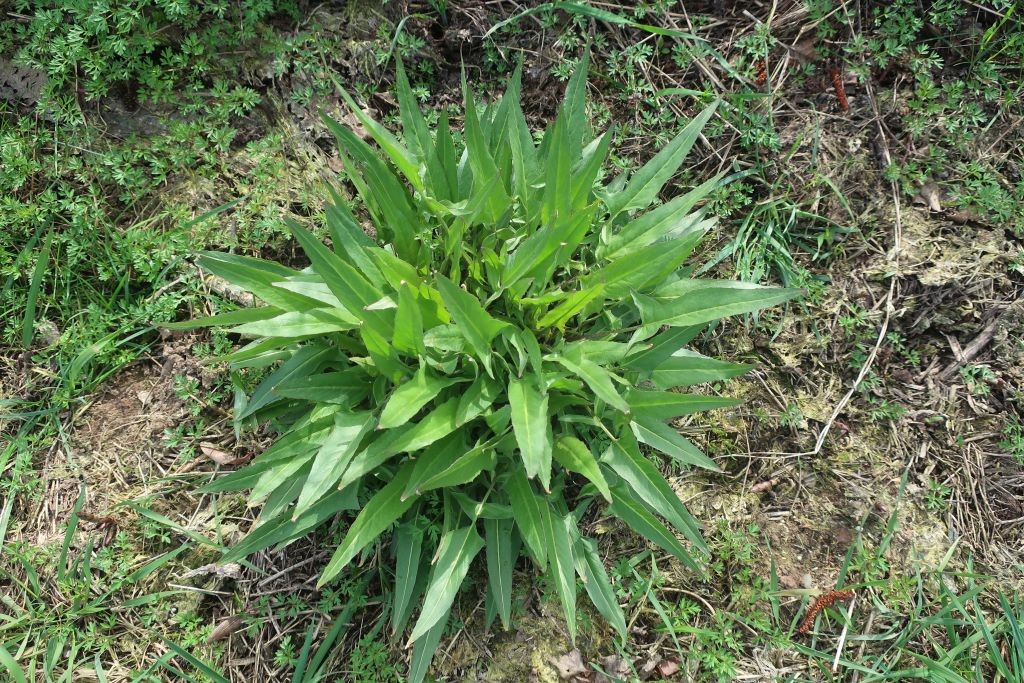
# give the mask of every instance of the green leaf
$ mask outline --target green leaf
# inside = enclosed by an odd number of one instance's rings
[[[672,533],[651,514],[637,499],[636,494],[623,484],[612,485],[613,502],[608,509],[611,514],[621,519],[632,529],[675,557],[686,566],[691,569],[699,572],[699,568],[691,556]]]
[[[696,352],[680,349],[659,365],[651,374],[650,379],[661,390],[710,382],[723,381],[744,374],[755,366],[747,364],[738,364],[706,357]]]
[[[719,105],[716,100],[687,124],[680,133],[630,178],[623,191],[611,195],[606,202],[607,211],[613,217],[624,211],[645,208],[653,202],[662,188],[680,167],[699,135],[701,130]]]
[[[227,333],[248,336],[288,338],[296,338],[326,334],[354,329],[358,327],[357,322],[349,321],[350,316],[347,311],[317,308],[304,311],[294,311],[286,312],[271,318],[244,323],[229,329]]]
[[[627,482],[632,490],[649,506],[668,521],[698,547],[707,551],[696,523],[674,491],[655,466],[641,454],[637,445],[631,435],[624,435],[618,440],[612,442],[602,457],[602,461],[611,467],[617,475]]]
[[[310,298],[281,289],[274,285],[288,278],[299,274],[298,272],[275,263],[238,255],[214,252],[202,252],[196,261],[201,269],[219,277],[251,293],[271,306],[284,310],[300,311],[320,306],[320,302]]]
[[[245,308],[226,312],[206,317],[185,321],[169,323],[161,323],[159,327],[171,330],[188,330],[205,327],[235,325],[269,319],[281,314],[281,310],[274,307],[266,306],[254,308]]]
[[[571,641],[575,644],[576,630],[576,600],[575,559],[570,534],[577,535],[575,520],[571,514],[559,517],[553,510],[549,512],[550,533],[549,538],[550,542],[549,555],[551,559],[550,568],[564,611]]]
[[[701,332],[703,324],[690,327],[671,328],[657,334],[645,342],[638,343],[627,359],[626,364],[629,368],[639,371],[649,373],[678,350],[691,341]]]
[[[342,488],[372,471],[397,454],[415,451],[430,445],[455,431],[459,426],[455,420],[459,398],[452,398],[429,413],[420,421],[387,431],[357,455],[344,473],[338,487]]]
[[[484,519],[489,590],[492,592],[504,629],[510,628],[513,571],[516,559],[512,554],[513,519]]]
[[[383,276],[369,255],[368,251],[377,248],[375,244],[363,230],[341,197],[333,187],[329,187],[334,201],[326,209],[326,222],[335,251],[344,256],[378,289],[384,286]]]
[[[680,236],[696,232],[702,234],[710,226],[703,224],[699,213],[689,213],[695,204],[715,189],[724,184],[720,174],[689,192],[653,209],[628,223],[612,236],[598,250],[598,255],[613,260],[629,254],[672,235]]]
[[[580,210],[589,203],[596,178],[607,156],[610,145],[613,138],[613,130],[611,129],[594,141],[583,150],[583,157],[580,163],[573,169],[571,181],[571,205],[573,210]]]
[[[578,353],[572,354],[568,352],[564,355],[560,354],[554,356],[555,360],[583,380],[600,399],[612,407],[624,413],[629,413],[630,406],[616,390],[612,381],[613,375],[596,363]]]
[[[408,510],[417,498],[402,499],[402,494],[412,470],[412,463],[408,463],[397,472],[389,483],[378,491],[366,504],[351,525],[345,537],[322,572],[317,584],[318,589],[333,580],[361,550],[374,541]]]
[[[751,283],[694,279],[681,281],[655,291],[655,298],[635,293],[633,297],[645,326],[652,327],[666,325],[674,327],[687,327],[706,323],[725,317],[753,312],[791,299],[801,294],[801,290],[767,287]]]
[[[544,196],[541,212],[542,224],[550,225],[568,216],[571,209],[572,193],[570,172],[572,160],[571,153],[565,130],[566,123],[564,115],[560,115],[545,133],[545,143],[549,145],[546,164]]]
[[[481,305],[477,298],[462,289],[443,276],[437,276],[438,288],[445,305],[459,329],[479,360],[488,368],[491,351],[491,341],[509,324],[497,320],[490,316]]]
[[[608,485],[595,458],[590,450],[582,441],[572,436],[561,436],[554,444],[553,455],[555,459],[563,468],[581,474],[592,482],[609,503],[611,501],[611,493]]]
[[[737,400],[723,397],[709,396],[661,391],[630,390],[626,394],[625,398],[633,412],[642,412],[654,419],[665,420],[700,412],[734,406],[738,404]]]
[[[365,114],[359,106],[345,90],[339,88],[340,93],[351,111],[395,165],[409,181],[418,192],[423,190],[423,183],[418,172],[418,164],[415,156],[406,149],[390,131]]]
[[[481,374],[460,397],[455,418],[456,424],[460,426],[469,422],[489,408],[501,393],[501,385],[496,381]]]
[[[656,418],[652,418],[641,412],[636,412],[630,426],[637,439],[674,459],[678,463],[697,466],[714,471],[720,471],[717,465],[688,440],[680,435],[676,430]]]
[[[498,182],[499,172],[488,146],[477,112],[473,96],[466,83],[465,72],[463,72],[462,79],[465,107],[464,129],[467,156],[473,177],[473,195],[479,199],[482,206],[486,207],[485,218],[491,222],[496,222],[504,213],[511,204],[511,200],[507,194],[502,183]]]
[[[582,311],[591,303],[603,295],[604,291],[604,284],[598,285],[580,290],[572,293],[560,304],[546,313],[537,324],[537,330],[543,330],[553,326],[562,332],[569,320]]]
[[[426,356],[426,350],[423,340],[424,333],[423,318],[417,296],[413,291],[412,286],[407,283],[400,286],[398,293],[398,307],[396,313],[394,331],[392,342],[396,349],[409,355]]]
[[[545,490],[550,490],[550,477],[552,450],[552,439],[547,394],[534,378],[510,381],[508,388],[508,395],[513,428],[526,471],[530,478],[538,477]]]
[[[506,483],[506,490],[512,507],[513,517],[526,545],[538,567],[543,571],[547,565],[548,535],[548,523],[549,509],[546,500],[535,492],[523,469],[517,467],[512,470]]]
[[[416,240],[417,216],[411,205],[408,193],[402,184],[367,144],[350,130],[327,116],[321,115],[327,126],[336,137],[342,149],[353,156],[355,163],[349,161],[345,153],[341,154],[348,176],[356,186],[374,216],[376,225],[385,237],[393,242],[397,255],[408,260],[415,260],[417,249]]]
[[[298,349],[288,360],[262,381],[253,393],[246,407],[240,414],[236,415],[236,420],[241,420],[253,414],[260,409],[279,399],[273,390],[278,386],[315,373],[316,369],[324,362],[334,355],[335,351],[331,347],[309,344]]]
[[[407,496],[418,495],[431,489],[453,487],[470,482],[477,478],[482,471],[493,469],[496,462],[495,452],[489,443],[480,444],[458,456],[453,456],[453,452],[464,448],[460,440],[444,449],[438,448],[429,449],[416,460],[416,466],[403,495]]]
[[[311,233],[295,223],[289,222],[289,228],[313,264],[314,268],[343,306],[377,334],[386,339],[391,337],[393,330],[393,314],[386,311],[371,311],[365,309],[382,298],[382,293],[371,285],[358,271],[325,246]]]
[[[618,602],[613,588],[598,554],[595,540],[577,536],[574,545],[576,565],[576,569],[592,602],[605,619],[615,628],[624,643],[627,636],[627,629],[623,612]]]
[[[356,413],[339,413],[334,414],[334,426],[315,457],[300,494],[293,515],[293,519],[297,518],[333,488],[357,451],[363,438],[373,426],[373,416],[370,412]]]
[[[581,59],[577,62],[576,67],[567,85],[560,115],[564,115],[567,158],[576,159],[580,154],[580,150],[584,140],[588,140],[591,136],[586,116],[586,100],[587,78],[590,52],[587,46]]]
[[[432,660],[448,623],[450,610],[438,620],[436,624],[423,635],[414,645],[410,665],[408,683],[422,683],[427,674]]]
[[[559,263],[558,257],[565,251],[571,254],[585,236],[593,218],[594,208],[571,214],[563,214],[554,222],[544,227],[528,237],[518,246],[502,272],[501,280],[504,287],[509,288],[525,277],[544,271],[553,270]],[[547,285],[545,280],[541,285]]]
[[[412,150],[422,159],[426,159],[433,150],[433,142],[423,114],[420,110],[418,102],[411,88],[401,59],[397,57],[395,61],[396,71],[396,90],[404,135]]]
[[[437,556],[426,591],[426,596],[422,610],[408,641],[414,642],[423,636],[447,614],[465,578],[471,562],[484,546],[484,541],[477,532],[475,525],[471,525],[448,532],[442,536],[438,550]]]
[[[378,425],[378,429],[389,429],[403,425],[413,417],[428,403],[432,400],[444,389],[459,381],[458,379],[435,376],[427,371],[426,366],[420,366],[413,378],[407,382],[400,384],[392,394],[382,411]]]
[[[396,558],[395,573],[395,587],[393,592],[391,621],[392,633],[396,633],[400,624],[404,624],[412,610],[418,575],[422,558],[421,553],[423,534],[423,529],[413,523],[402,523],[396,530],[393,537]]]
[[[684,239],[672,240],[651,245],[613,261],[582,278],[585,287],[591,287],[603,284],[608,297],[616,298],[628,296],[631,292],[645,290],[662,282],[669,275],[678,269],[692,252],[698,241],[698,236],[692,236]]]
[[[299,399],[316,403],[327,403],[348,406],[356,405],[368,395],[370,379],[360,367],[345,370],[311,375],[296,376],[280,383],[273,389],[273,393],[284,398]]]

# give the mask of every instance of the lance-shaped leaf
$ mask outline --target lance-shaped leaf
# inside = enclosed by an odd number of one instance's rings
[[[396,633],[400,625],[404,624],[412,610],[419,572],[422,561],[421,552],[423,536],[423,529],[415,524],[407,522],[400,525],[394,533],[393,542],[396,557],[395,572],[395,586],[393,594],[392,615],[392,633]]]
[[[709,382],[722,381],[744,374],[754,367],[753,365],[733,363],[707,357],[694,351],[680,349],[656,367],[650,376],[651,381],[660,389],[689,386]]]
[[[458,398],[452,398],[436,408],[415,424],[408,424],[385,432],[356,456],[344,473],[338,485],[340,490],[375,469],[399,453],[412,452],[426,447],[452,433],[458,426],[455,419],[458,406]]]
[[[551,561],[549,566],[565,615],[571,641],[575,643],[576,631],[576,600],[575,559],[570,534],[577,534],[575,519],[571,514],[561,516],[550,510],[548,517],[550,526],[549,539],[550,543],[549,554]]]
[[[417,498],[402,499],[402,494],[412,470],[412,463],[406,463],[394,476],[392,480],[371,498],[350,526],[348,532],[324,569],[317,583],[319,589],[338,575],[344,568],[361,550],[374,541],[411,507]]]
[[[375,217],[378,228],[392,241],[399,256],[408,259],[414,259],[417,249],[415,239],[418,222],[416,214],[411,205],[408,193],[400,181],[363,140],[349,129],[325,115],[322,117],[328,128],[335,135],[344,151],[352,155],[354,163],[343,152],[340,156],[345,164],[347,175],[357,188]]]
[[[511,505],[514,519],[526,545],[538,567],[542,570],[547,566],[549,524],[547,518],[550,513],[546,500],[536,493],[522,468],[515,467],[506,481],[506,489]]]
[[[276,284],[290,277],[297,276],[298,272],[275,263],[239,255],[214,252],[202,252],[197,260],[201,268],[251,293],[271,306],[284,310],[300,311],[319,306],[316,300],[280,289]]]
[[[704,411],[717,409],[736,405],[738,401],[730,398],[660,391],[629,390],[626,394],[625,398],[633,412],[641,412],[655,419],[665,420]]]
[[[583,380],[598,397],[607,404],[624,413],[629,412],[630,406],[616,390],[612,380],[613,375],[596,363],[578,352],[572,353],[567,350],[566,354],[558,354],[554,356],[555,360]]]
[[[292,380],[312,374],[336,352],[329,347],[310,344],[302,347],[270,375],[264,379],[253,393],[245,409],[236,415],[236,419],[241,420],[253,414],[258,410],[281,398],[273,392],[275,388]]]
[[[372,311],[366,309],[383,296],[362,274],[323,244],[307,230],[292,222],[289,228],[313,264],[314,268],[345,308],[381,337],[390,338],[393,330],[393,313],[386,311]]]
[[[470,482],[477,478],[483,470],[492,470],[496,461],[496,456],[492,446],[488,444],[480,444],[466,451],[460,440],[446,448],[430,448],[416,462],[416,466],[405,491],[404,495],[408,496],[443,487],[453,487]]]
[[[398,307],[396,313],[394,331],[392,342],[396,349],[409,355],[426,356],[426,351],[423,340],[424,332],[423,317],[417,295],[413,291],[412,286],[407,283],[401,285],[398,295]]]
[[[408,641],[414,642],[424,635],[447,614],[465,578],[471,562],[484,546],[484,540],[479,536],[475,524],[450,531],[442,536],[437,556],[426,591],[423,608]]]
[[[700,212],[689,213],[696,203],[722,184],[721,174],[679,197],[672,200],[641,215],[625,225],[617,232],[607,239],[607,243],[598,249],[599,256],[614,259],[627,255],[665,238],[669,235],[682,235],[691,230],[703,234],[710,225],[702,224]]]
[[[228,330],[228,333],[254,337],[299,338],[355,329],[359,325],[347,319],[349,315],[338,315],[344,312],[328,309],[317,308],[304,311],[289,311],[268,319],[243,323]]]
[[[339,412],[334,415],[334,426],[313,461],[293,512],[293,519],[302,514],[326,493],[333,489],[352,458],[358,450],[361,441],[373,426],[373,416],[370,412],[354,413]]]
[[[673,428],[658,419],[650,417],[642,412],[638,412],[633,415],[634,420],[630,424],[631,429],[638,440],[667,455],[682,464],[692,465],[715,471],[720,471],[716,464],[687,439],[682,436]]]
[[[504,628],[510,628],[513,571],[516,559],[512,554],[513,519],[484,519],[489,587]]]
[[[609,502],[611,502],[611,492],[598,463],[590,450],[582,441],[572,436],[562,436],[555,442],[553,453],[555,460],[566,469],[581,474],[591,482],[605,498]]]
[[[666,519],[692,542],[702,550],[706,549],[696,523],[676,494],[655,466],[641,454],[631,434],[627,434],[612,442],[601,460],[629,485],[649,507]]]
[[[698,241],[697,236],[692,236],[651,245],[613,261],[584,277],[582,282],[588,287],[603,285],[608,297],[626,297],[633,291],[644,291],[662,282],[669,275],[678,269],[693,250]]]
[[[512,425],[527,474],[531,478],[538,477],[545,490],[549,490],[552,450],[552,438],[547,393],[531,375],[525,379],[515,379],[509,382],[508,393]]]
[[[403,425],[413,417],[428,403],[432,400],[444,389],[459,381],[458,379],[436,376],[428,372],[425,365],[420,367],[410,381],[400,384],[388,400],[382,412],[378,425],[378,429],[389,429]]]
[[[443,276],[438,276],[437,281],[439,291],[446,307],[459,330],[469,344],[477,358],[488,368],[491,352],[491,341],[509,324],[498,320],[488,314],[476,297],[457,286]]]
[[[562,331],[570,319],[581,312],[592,302],[597,300],[604,293],[604,284],[597,285],[574,292],[558,305],[547,312],[540,320],[537,325],[537,330],[543,330],[550,327],[555,327]]]
[[[424,190],[422,181],[418,172],[419,167],[415,156],[399,142],[397,138],[383,126],[365,114],[359,106],[344,89],[340,89],[341,95],[352,112],[381,148],[390,158],[395,165],[409,181],[417,191]]]
[[[450,610],[448,611],[414,644],[410,665],[408,683],[422,683],[426,676],[435,653],[448,623]]]
[[[649,161],[632,176],[622,191],[610,195],[606,202],[608,213],[614,216],[624,211],[645,208],[653,202],[662,188],[677,171],[697,139],[702,128],[714,112],[718,105],[717,100],[690,121],[676,137],[666,145]]]
[[[627,635],[627,629],[623,612],[618,602],[613,588],[598,554],[594,539],[583,538],[577,535],[574,542],[574,555],[576,563],[576,569],[592,602],[605,619],[614,627],[623,641]]]
[[[654,297],[634,293],[633,298],[640,313],[642,321],[648,327],[666,325],[674,327],[687,327],[702,324],[725,317],[755,312],[769,306],[784,302],[801,294],[801,290],[760,286],[752,283],[693,279],[681,281],[657,290]]]
[[[639,501],[635,493],[623,484],[612,485],[612,490],[614,502],[608,507],[608,511],[613,515],[621,519],[636,532],[671,554],[692,570],[699,571],[699,567],[694,561],[692,557],[673,534]]]

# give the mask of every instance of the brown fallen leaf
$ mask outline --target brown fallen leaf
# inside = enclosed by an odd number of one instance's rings
[[[567,680],[587,672],[587,668],[578,649],[573,650],[559,657],[552,658],[551,662],[558,672],[560,679]]]
[[[913,199],[913,203],[927,206],[930,211],[935,212],[942,212],[941,196],[942,194],[940,187],[936,184],[932,182],[927,182],[920,187],[919,194]]]
[[[662,660],[659,654],[654,653],[647,658],[639,668],[639,676],[642,681],[646,681],[652,678]]]
[[[673,675],[679,671],[680,665],[678,661],[673,659],[668,659],[662,661],[658,666],[658,673],[662,678],[667,678]]]
[[[243,615],[233,615],[224,619],[214,628],[206,642],[213,643],[224,639],[240,629],[246,624]]]
[[[759,493],[771,490],[780,480],[774,477],[773,479],[762,481],[755,484],[751,487],[751,493]]]
[[[601,667],[606,674],[598,673],[594,679],[594,683],[613,683],[613,679],[626,680],[630,680],[632,676],[632,668],[627,660],[618,655],[611,655],[602,660]]]
[[[200,443],[200,449],[203,455],[207,457],[216,463],[222,465],[227,465],[233,463],[237,458],[232,454],[215,447],[215,445],[207,442]]]
[[[185,573],[182,577],[184,579],[199,576],[214,575],[222,578],[237,579],[241,576],[241,565],[237,563],[228,563],[221,565],[211,563],[193,569]]]

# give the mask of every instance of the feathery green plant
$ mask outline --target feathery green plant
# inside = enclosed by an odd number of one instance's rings
[[[523,548],[537,570],[550,573],[561,599],[570,634],[575,636],[577,575],[597,609],[624,638],[627,628],[594,541],[581,535],[578,521],[595,503],[695,571],[707,550],[696,523],[640,444],[685,464],[715,469],[714,463],[664,421],[733,404],[733,400],[672,389],[738,376],[750,367],[705,357],[683,348],[712,320],[755,311],[793,297],[798,291],[691,277],[685,262],[711,224],[695,206],[722,182],[715,178],[645,213],[678,169],[716,106],[706,108],[640,170],[596,186],[613,135],[592,136],[585,111],[586,59],[568,83],[564,105],[537,145],[521,110],[518,69],[499,102],[480,107],[465,82],[464,146],[455,144],[445,114],[430,132],[399,64],[397,84],[404,143],[345,98],[387,159],[345,126],[326,120],[341,146],[341,158],[377,232],[371,239],[339,197],[327,212],[332,249],[297,224],[291,230],[312,264],[301,272],[272,262],[219,253],[204,253],[201,266],[254,294],[264,305],[191,322],[191,326],[232,325],[230,332],[256,339],[227,357],[234,368],[275,368],[235,410],[238,421],[272,422],[281,437],[249,465],[214,482],[207,491],[251,489],[251,502],[264,504],[256,527],[228,553],[232,559],[290,541],[338,518],[345,534],[319,579],[320,586],[335,579],[354,559],[376,557],[383,534],[391,529],[392,569],[381,567],[382,583],[390,586],[392,632],[404,633],[417,603],[421,605],[408,639],[414,646],[410,679],[422,680],[471,565],[479,554],[487,575],[487,614],[510,625],[513,568]]]

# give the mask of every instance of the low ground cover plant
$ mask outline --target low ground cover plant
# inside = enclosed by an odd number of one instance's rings
[[[641,169],[604,183],[601,172],[613,134],[593,135],[585,111],[586,59],[568,83],[563,107],[543,135],[534,136],[521,109],[518,70],[499,101],[480,106],[464,81],[465,113],[461,135],[454,135],[445,114],[431,132],[399,65],[397,88],[403,134],[401,140],[346,99],[378,150],[337,121],[326,121],[338,140],[347,178],[356,190],[375,233],[372,237],[339,195],[326,213],[331,247],[297,224],[290,229],[312,265],[305,269],[224,253],[204,253],[201,267],[253,293],[263,305],[190,322],[190,326],[222,326],[253,341],[226,357],[235,373],[268,372],[251,394],[239,394],[235,416],[240,423],[272,425],[280,437],[248,465],[209,484],[208,491],[251,490],[250,503],[263,504],[258,523],[225,559],[238,559],[331,525],[341,539],[320,576],[320,585],[335,581],[353,561],[373,561],[388,592],[391,628],[414,644],[410,678],[421,681],[472,563],[487,571],[487,617],[510,625],[513,571],[522,554],[550,576],[561,600],[570,634],[575,636],[577,576],[599,613],[624,637],[627,627],[594,540],[581,534],[580,521],[594,507],[616,517],[696,572],[707,550],[698,526],[656,466],[654,452],[685,465],[714,469],[716,465],[665,421],[734,404],[731,399],[676,389],[740,375],[750,366],[709,358],[684,348],[708,323],[789,300],[798,291],[693,277],[686,261],[712,224],[697,205],[723,182],[717,177],[648,211],[683,162],[716,105],[704,109]]]

